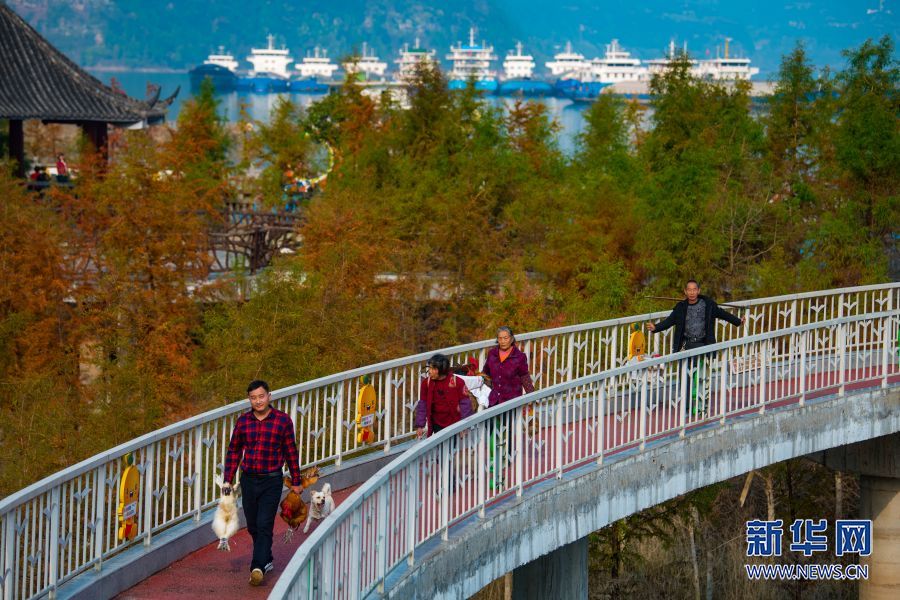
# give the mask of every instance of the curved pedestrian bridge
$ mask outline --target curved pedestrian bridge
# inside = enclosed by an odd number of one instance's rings
[[[747,324],[741,329],[719,326],[717,346],[666,355],[670,332],[651,336],[651,351],[662,357],[628,361],[628,339],[634,326],[664,312],[519,335],[520,348],[528,355],[537,391],[479,414],[424,441],[414,442],[412,418],[421,374],[430,352],[299,384],[274,393],[275,404],[294,418],[303,464],[321,466],[337,490],[361,484],[301,545],[270,589],[270,597],[343,598],[394,596],[456,597],[473,593],[502,574],[572,544],[603,525],[683,493],[782,460],[895,433],[900,430],[898,332],[900,328],[900,284],[883,284],[734,303]],[[222,467],[228,436],[245,400],[154,432],[62,471],[0,502],[0,568],[4,598],[112,596],[212,541],[209,523],[216,499],[213,477]],[[203,577],[204,565],[194,554],[166,570],[172,592],[248,595],[241,559],[232,561],[240,577]],[[139,472],[139,498],[135,506],[135,538],[118,539],[117,492],[128,455]],[[355,405],[364,375],[379,398],[371,444],[357,443]],[[443,350],[458,364],[473,354],[483,360],[491,340]],[[122,597],[144,597],[139,586]]]

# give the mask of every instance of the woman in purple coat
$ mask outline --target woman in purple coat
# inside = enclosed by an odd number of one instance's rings
[[[534,387],[529,371],[527,356],[516,346],[514,335],[510,328],[505,326],[499,328],[497,334],[498,345],[492,348],[488,353],[482,371],[489,378],[492,389],[489,399],[489,406],[494,406],[533,391]]]
[[[534,387],[530,374],[526,355],[516,346],[514,336],[510,327],[499,327],[497,334],[497,345],[489,350],[482,371],[489,380],[492,390],[489,397],[489,406],[494,406],[533,391]],[[502,447],[507,446],[506,436],[500,433],[501,425],[499,418],[494,420],[489,435],[489,484],[492,489],[503,489],[505,482],[506,461]],[[536,421],[533,417],[533,406],[524,408],[524,417],[533,419],[531,436],[534,437],[534,428]],[[502,448],[498,453],[497,447]]]

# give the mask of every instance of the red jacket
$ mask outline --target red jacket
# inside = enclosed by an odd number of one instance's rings
[[[471,402],[465,384],[452,373],[440,380],[423,379],[420,385],[420,400],[416,408],[415,423],[416,428],[428,426],[428,436],[432,433],[434,424],[443,428],[451,425],[472,414]]]

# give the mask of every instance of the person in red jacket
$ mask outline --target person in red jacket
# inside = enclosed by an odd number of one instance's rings
[[[420,399],[416,409],[415,422],[418,437],[433,434],[471,415],[472,407],[465,384],[454,374],[450,373],[450,359],[443,354],[436,354],[427,361],[428,375],[420,384]]]

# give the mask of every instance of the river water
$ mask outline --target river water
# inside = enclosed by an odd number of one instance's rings
[[[125,92],[134,98],[143,99],[147,94],[147,85],[151,83],[162,86],[161,97],[167,97],[180,85],[181,91],[168,111],[168,121],[175,121],[183,103],[191,94],[189,77],[186,73],[172,72],[101,72],[91,71],[92,74],[108,85],[113,77]],[[255,94],[247,92],[233,92],[219,95],[221,114],[231,122],[238,120],[242,104],[246,105],[248,113],[253,119],[266,122],[277,99],[281,96],[288,96],[297,104],[305,107],[322,98],[322,95],[293,94]],[[547,105],[550,115],[559,123],[558,142],[562,151],[570,155],[574,152],[578,135],[584,128],[584,113],[589,105],[585,103],[575,103],[567,99],[547,98],[534,100]],[[515,99],[490,96],[487,101],[495,106],[508,107],[514,105]]]

